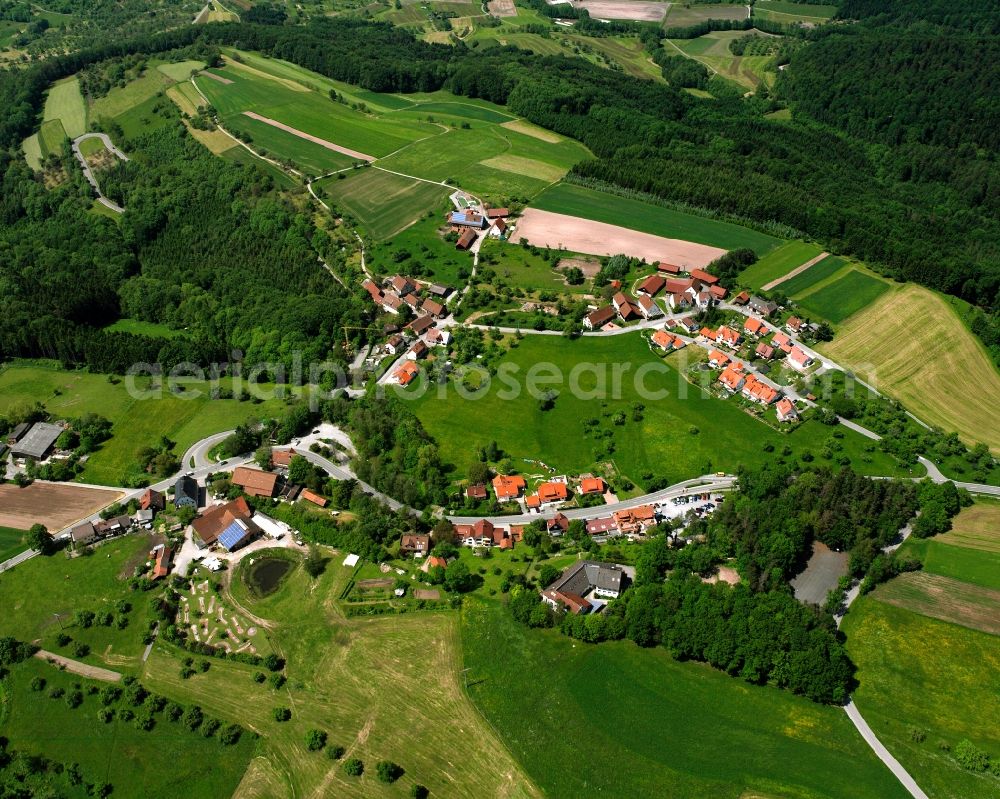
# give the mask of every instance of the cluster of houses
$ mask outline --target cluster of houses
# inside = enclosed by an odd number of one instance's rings
[[[432,320],[444,318],[447,314],[446,304],[453,291],[450,287],[440,284],[431,284],[425,288],[410,278],[397,275],[386,279],[381,287],[368,278],[362,284],[375,304],[387,313],[398,314],[405,305],[415,314],[429,316]]]
[[[540,512],[545,509],[556,507],[570,500],[574,493],[579,496],[596,495],[604,495],[607,489],[603,478],[587,475],[578,479],[575,486],[571,489],[570,478],[563,476],[554,477],[538,485],[532,493],[528,493],[526,480],[520,475],[498,475],[492,479],[492,487],[498,503],[517,502],[527,512]],[[489,499],[489,492],[486,485],[481,483],[468,486],[465,494],[474,501],[483,501]]]
[[[692,269],[687,277],[680,277],[681,266],[660,262],[655,265],[656,272],[645,278],[635,289],[635,298],[631,298],[623,292],[619,281],[614,281],[611,287],[619,289],[613,296],[610,304],[596,308],[584,318],[583,325],[588,330],[612,329],[616,319],[622,322],[655,319],[665,315],[656,298],[661,292],[665,295],[667,307],[673,312],[689,308],[693,310],[705,309],[725,299],[729,291],[719,284],[719,278],[701,269]]]
[[[507,219],[510,215],[509,208],[487,208],[481,209],[477,206],[471,206],[464,209],[453,211],[449,213],[447,220],[452,232],[457,233],[456,249],[467,250],[471,248],[480,234],[485,230],[490,237],[502,239],[507,237],[509,229]]]

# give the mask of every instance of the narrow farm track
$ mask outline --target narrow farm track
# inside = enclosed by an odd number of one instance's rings
[[[829,255],[827,252],[822,252],[813,258],[788,272],[784,275],[760,287],[762,291],[768,291],[789,280],[808,269]]]

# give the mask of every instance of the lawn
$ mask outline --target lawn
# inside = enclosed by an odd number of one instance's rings
[[[836,256],[828,255],[808,269],[779,284],[776,288],[787,296],[796,297],[813,288],[823,281],[829,279],[845,268],[847,262],[842,258]]]
[[[930,618],[865,597],[854,604],[842,624],[850,654],[857,665],[860,686],[854,693],[855,702],[877,735],[929,796],[987,799],[1000,793],[1000,781],[995,777],[976,776],[958,766],[942,745],[952,747],[965,738],[995,756],[1000,756],[1000,726],[989,720],[1000,718],[1000,638]]]
[[[644,650],[627,641],[588,646],[551,631],[529,630],[515,623],[498,602],[468,598],[462,605],[462,635],[470,696],[548,797],[596,796],[736,799],[740,797],[904,797],[906,792],[874,756],[840,709],[817,705],[775,689],[752,686],[700,664],[675,662],[663,648]]]
[[[129,395],[125,382],[111,384],[106,377],[80,372],[72,372],[41,366],[15,365],[0,372],[0,414],[17,403],[41,401],[55,418],[71,418],[90,412],[101,414],[113,422],[113,437],[91,456],[80,477],[81,481],[109,485],[119,485],[131,469],[139,448],[156,445],[163,435],[176,442],[175,452],[181,454],[192,444],[210,434],[230,429],[252,415],[257,417],[278,411],[283,405],[282,400],[267,400],[259,405],[233,400],[212,400],[207,396],[205,383],[193,385],[193,389],[202,390],[203,397],[187,399],[167,394],[158,399],[135,399]]]
[[[443,186],[411,179],[373,168],[365,168],[348,173],[341,179],[333,177],[317,183],[315,190],[331,205],[354,216],[369,235],[378,240],[389,239],[415,223],[425,212],[442,208],[451,191]],[[442,211],[439,220],[445,219]]]
[[[121,672],[138,671],[143,648],[142,637],[148,629],[150,593],[132,592],[122,576],[131,576],[133,565],[143,562],[150,548],[150,539],[146,534],[124,537],[96,548],[92,556],[69,559],[62,552],[48,557],[37,556],[0,575],[0,604],[5,610],[0,621],[0,636],[11,635],[20,640],[37,641],[42,648],[69,657],[76,657],[73,650],[77,641],[90,646],[90,654],[76,659]],[[95,624],[87,629],[77,625],[73,617],[77,610],[89,610],[95,613],[107,610],[118,615],[115,604],[124,599],[133,607],[125,614],[130,621],[124,629]],[[59,647],[56,638],[62,631],[74,641],[66,647]]]
[[[956,431],[966,443],[986,442],[995,456],[1000,454],[1000,405],[983,399],[1000,397],[1000,374],[981,344],[965,326],[953,306],[945,299],[922,287],[908,285],[897,291],[887,293],[840,328],[833,342],[820,346],[824,353],[899,401],[925,422]],[[884,346],[885,341],[893,341],[893,346]]]
[[[813,243],[801,241],[790,241],[770,251],[756,262],[741,273],[739,279],[740,283],[756,289],[787,274],[797,267],[807,262],[821,253],[823,248]]]
[[[247,777],[253,796],[351,796],[374,797],[407,795],[414,782],[428,786],[431,796],[486,796],[533,797],[538,795],[500,742],[463,695],[460,682],[461,655],[457,614],[450,612],[417,612],[385,618],[346,620],[335,603],[353,570],[340,566],[343,555],[328,551],[327,571],[314,582],[302,569],[296,569],[276,592],[256,601],[244,591],[236,592],[245,609],[266,623],[268,636],[287,659],[288,683],[279,691],[251,680],[256,668],[228,661],[213,661],[211,671],[182,680],[175,649],[156,644],[143,679],[155,691],[200,705],[208,714],[242,723],[260,732],[259,755]],[[306,731],[313,728],[327,731],[329,744],[342,746],[365,763],[366,773],[360,781],[347,776],[326,753],[310,753],[304,745]],[[405,776],[391,789],[374,779],[375,762],[390,758],[405,769]],[[271,711],[279,705],[291,709],[292,719],[284,723],[275,722]]]
[[[610,460],[635,483],[642,486],[652,474],[666,477],[671,482],[719,470],[733,471],[740,465],[775,460],[787,444],[793,457],[807,450],[817,455],[831,441],[832,429],[811,420],[789,433],[780,432],[744,413],[737,403],[704,396],[650,350],[639,334],[608,337],[585,337],[574,341],[559,337],[528,335],[505,357],[504,370],[517,369],[506,380],[514,379],[521,392],[512,400],[505,381],[496,380],[483,395],[467,399],[459,395],[453,382],[427,390],[426,380],[417,381],[411,388],[399,391],[440,446],[442,456],[464,475],[475,456],[476,448],[494,440],[512,457],[540,458],[559,472],[581,473]],[[889,457],[879,452],[864,453],[866,442],[845,430],[842,452],[864,473],[895,474],[897,469]],[[561,368],[561,381],[542,384],[538,393],[552,387],[561,393],[552,409],[544,412],[525,388],[528,369]],[[644,376],[645,386],[654,399],[642,399],[634,378],[640,368],[659,369]],[[644,403],[640,421],[633,420],[634,403]],[[596,432],[588,433],[584,421],[597,418]],[[604,400],[599,389],[597,371],[605,375]],[[620,426],[612,421],[617,412],[624,417]],[[614,380],[615,369],[620,369],[621,381]]]
[[[377,244],[366,252],[369,269],[377,274],[389,275],[401,272],[420,276],[424,279],[432,279],[458,289],[469,276],[472,266],[472,257],[469,253],[456,250],[454,243],[446,241],[441,234],[445,219],[445,209],[451,205],[446,201],[428,207],[427,211],[420,220],[403,230],[387,242]],[[365,171],[366,176],[374,171]]]
[[[0,563],[4,562],[27,549],[27,545],[25,541],[26,531],[7,527],[0,527]]]
[[[9,740],[9,748],[27,751],[65,764],[78,763],[87,782],[110,782],[117,797],[144,797],[148,799],[173,799],[180,792],[192,799],[207,799],[232,795],[243,776],[255,748],[253,737],[248,731],[235,746],[224,746],[215,738],[207,739],[199,731],[191,732],[181,724],[168,721],[164,715],[156,715],[156,726],[150,731],[139,730],[134,723],[116,719],[106,724],[97,717],[102,705],[98,696],[89,694],[88,687],[104,688],[104,684],[71,675],[41,661],[31,660],[14,667],[7,678],[0,683],[0,733]],[[60,687],[69,694],[78,685],[84,692],[83,704],[72,710],[63,698],[49,698],[47,691]],[[46,693],[35,693],[30,686],[34,677],[43,677],[47,685]]]
[[[67,135],[72,138],[82,135],[87,129],[87,110],[80,88],[79,80],[75,77],[70,77],[57,82],[51,86],[45,102],[43,121],[60,120]]]
[[[540,255],[533,254],[530,249],[519,245],[494,239],[489,239],[482,244],[480,251],[480,273],[485,269],[493,270],[505,285],[533,292],[584,294],[592,291],[592,281],[588,279],[578,285],[571,285],[567,283],[562,273],[553,269],[559,261],[548,261]]]
[[[770,251],[783,242],[779,239],[732,223],[715,220],[655,205],[638,200],[625,198],[569,184],[559,184],[547,190],[532,203],[532,207],[617,225],[664,237],[673,238],[729,249],[745,247],[751,248],[760,256]]]
[[[873,303],[882,295],[889,291],[891,286],[888,282],[856,270],[852,270],[834,281],[798,298],[797,303],[806,310],[835,324],[842,322]]]

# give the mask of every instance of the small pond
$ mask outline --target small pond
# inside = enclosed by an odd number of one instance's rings
[[[280,558],[266,557],[254,561],[248,568],[245,575],[245,581],[252,592],[259,596],[266,596],[274,592],[281,584],[286,575],[290,572],[294,565],[292,561]]]

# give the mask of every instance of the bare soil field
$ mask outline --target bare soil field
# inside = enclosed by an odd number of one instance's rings
[[[978,502],[973,505],[963,509],[954,520],[952,530],[936,538],[941,543],[993,552],[1000,553],[1000,504]]]
[[[645,2],[641,0],[577,0],[572,4],[575,8],[588,10],[592,18],[655,22],[663,21],[670,3],[652,2]]]
[[[609,224],[528,207],[518,221],[512,241],[526,240],[532,245],[550,248],[564,248],[572,252],[606,256],[622,254],[652,262],[665,261],[687,268],[701,268],[726,252],[720,248],[657,236]]]
[[[950,578],[923,572],[909,572],[899,576],[877,589],[872,595],[880,601],[927,616],[995,635],[1000,635],[1000,591],[984,588]]]
[[[118,672],[87,664],[44,650],[40,650],[35,653],[34,657],[48,662],[59,668],[63,668],[68,672],[92,679],[108,682],[120,682],[122,675]]]
[[[416,589],[414,592],[414,597],[419,600],[436,600],[440,599],[440,592],[435,589]]]
[[[593,278],[600,271],[601,265],[598,261],[592,259],[574,258],[562,258],[558,263],[558,269],[562,270],[566,270],[574,267],[580,269],[585,278]]]
[[[795,596],[799,601],[823,605],[830,590],[836,587],[840,577],[847,574],[849,557],[846,552],[836,552],[817,540],[813,546],[812,554],[804,570],[791,581]]]
[[[517,17],[517,11],[513,0],[490,0],[487,5],[490,14],[497,17]]]
[[[250,111],[244,111],[243,115],[255,120],[260,121],[303,139],[320,145],[326,148],[359,160],[374,161],[376,157],[349,149],[296,129],[285,124]]]
[[[122,496],[121,492],[72,485],[35,482],[23,489],[11,484],[0,485],[0,526],[26,530],[36,523],[44,524],[51,533],[61,530],[107,506]]]

